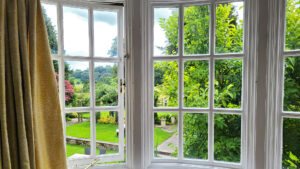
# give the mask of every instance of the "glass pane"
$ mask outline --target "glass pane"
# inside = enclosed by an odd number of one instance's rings
[[[207,5],[205,6],[197,6],[185,7],[184,10],[184,54],[188,55],[193,54],[208,54],[209,52],[209,33],[210,17],[209,6]]]
[[[235,2],[231,3],[226,3],[218,4],[216,8],[216,33],[215,31],[216,41],[215,52],[218,53],[242,53],[243,51],[243,29],[244,25],[243,23],[244,17],[243,2]]]
[[[57,54],[58,52],[58,44],[57,27],[57,9],[56,5],[42,4],[42,10],[46,27],[48,36],[49,43],[50,49],[52,54]]]
[[[160,158],[173,158],[178,156],[178,113],[169,113],[164,112],[160,113],[154,113],[154,156]]]
[[[89,71],[89,62],[85,61],[66,61],[65,64],[65,103],[66,107],[86,107],[90,105],[90,92]]]
[[[95,90],[96,96],[95,100],[96,102],[96,106],[117,106],[118,104],[118,64],[115,62],[108,63],[110,62],[103,63],[97,62],[95,64]]]
[[[90,153],[90,113],[79,113],[73,112],[75,113],[68,113],[65,115],[66,123],[66,129],[67,157],[76,157],[76,154],[82,154],[89,155]]]
[[[103,111],[101,112],[96,112],[96,145],[97,149],[101,150],[99,155],[119,153],[118,152],[119,135],[118,118],[119,116],[117,111]]]
[[[53,65],[55,73],[56,80],[57,84],[57,88],[59,88],[59,67],[58,60],[53,60]]]
[[[227,114],[215,114],[214,119],[214,154],[215,160],[233,162],[240,162],[241,142],[241,116],[239,115]]]
[[[94,11],[94,30],[95,50],[95,56],[106,57],[117,57],[118,55],[118,25],[117,12],[105,11]]]
[[[63,6],[63,13],[64,41],[64,54],[70,56],[89,56],[89,41],[88,20],[88,10],[86,9],[67,7]]]
[[[300,7],[300,1],[298,0],[287,0],[286,15],[286,23],[285,42],[285,50],[296,50],[300,49]]]
[[[282,158],[282,167],[285,169],[296,169],[300,168],[300,146],[299,142],[300,138],[300,119],[284,118],[283,121],[283,131]]]
[[[184,124],[183,131],[183,138],[184,142],[183,146],[184,156],[185,158],[202,159],[207,159],[208,157],[208,115],[206,114],[194,113],[184,113],[183,126]]]
[[[217,108],[241,108],[242,85],[242,64],[243,64],[241,59],[222,59],[220,60],[215,60],[215,79],[214,84],[215,82],[214,99],[214,107]]]
[[[194,107],[207,108],[208,106],[209,85],[209,62],[205,60],[199,60],[197,61],[185,61],[184,64],[184,106],[187,107]]]
[[[175,55],[179,54],[178,53],[178,8],[155,8],[154,11],[154,48],[153,50],[154,56]]]
[[[177,107],[178,105],[178,65],[177,61],[158,61],[154,62],[154,106],[157,107]]]
[[[291,57],[287,57],[285,60],[284,85],[284,108],[283,106],[284,111],[291,111],[300,112],[300,56],[295,56]]]

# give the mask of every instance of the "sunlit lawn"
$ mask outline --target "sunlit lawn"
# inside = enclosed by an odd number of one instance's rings
[[[162,130],[161,128],[155,127],[154,130],[154,143],[155,147],[159,145],[172,136],[175,132],[170,133]]]
[[[118,139],[116,131],[117,128],[118,130],[118,126],[117,125],[109,124],[104,124],[96,123],[96,140],[99,141],[104,141],[114,143],[118,143]],[[83,123],[79,123],[67,126],[66,129],[66,135],[79,138],[90,139],[90,122],[81,122]]]
[[[66,148],[67,150],[67,157],[69,157],[75,154],[85,154],[85,151],[84,151],[86,147],[87,147],[89,146],[77,145],[71,144],[67,144]],[[116,151],[110,150],[106,150],[106,154],[110,154],[119,153]],[[100,150],[98,147],[97,150],[96,149],[98,156],[100,152]]]
[[[96,140],[98,141],[102,141],[114,143],[118,143],[118,139],[117,135],[116,130],[119,127],[117,125],[109,124],[103,124],[97,123],[96,126]],[[81,122],[83,123],[79,123],[67,126],[66,131],[66,135],[79,138],[90,139],[90,122]],[[162,130],[161,128],[155,127],[154,132],[154,142],[155,146],[157,146],[172,136],[175,132],[170,133]]]

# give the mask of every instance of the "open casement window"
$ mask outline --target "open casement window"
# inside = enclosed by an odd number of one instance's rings
[[[199,164],[226,167],[240,168],[246,165],[246,137],[245,130],[247,123],[247,109],[244,103],[247,93],[247,55],[248,47],[246,14],[244,1],[221,1],[185,2],[161,2],[157,1],[150,3],[149,16],[149,59],[151,65],[148,70],[149,81],[150,85],[149,90],[150,109],[148,117],[152,119],[150,138],[150,163],[173,162]]]
[[[286,40],[282,41],[280,49],[281,50],[280,63],[280,70],[279,78],[281,83],[280,87],[278,91],[279,98],[282,98],[278,104],[278,110],[281,110],[278,114],[279,118],[278,128],[280,128],[279,136],[281,136],[280,142],[281,147],[278,155],[281,155],[281,164],[282,168],[286,169],[291,168],[300,168],[300,99],[300,32],[300,0],[286,0],[284,5],[281,7],[284,8],[285,6],[285,16],[282,20],[282,29],[281,38]]]
[[[123,6],[101,5],[93,3],[54,1],[47,1],[42,4],[54,66],[61,102],[65,129],[66,151],[69,168],[81,168],[90,164],[96,160],[98,164],[109,162],[120,162],[124,161],[124,127],[124,87],[123,40]]]

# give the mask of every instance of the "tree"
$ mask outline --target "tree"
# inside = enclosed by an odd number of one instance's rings
[[[222,108],[236,108],[241,106],[241,88],[242,66],[242,61],[238,59],[225,59],[215,61],[216,70],[215,75],[215,106]],[[231,4],[221,4],[217,6],[216,15],[217,20],[216,27],[216,52],[223,53],[241,52],[243,49],[243,21],[239,21],[237,16],[236,7]],[[185,54],[207,54],[209,51],[209,10],[207,6],[194,6],[185,8],[184,19],[184,32],[185,36],[184,41],[185,46],[184,49]],[[240,116],[232,115],[228,116],[216,115],[215,120],[216,125],[215,128],[216,133],[215,138],[216,147],[215,154],[217,160],[222,160],[236,162],[240,160],[241,119]],[[209,74],[208,61],[185,61],[184,66],[184,106],[189,107],[208,107],[208,96]],[[194,158],[207,158],[207,152],[208,146],[207,139],[208,135],[207,124],[207,117],[203,114],[186,113],[184,117],[184,153],[185,157]],[[154,67],[155,77],[154,82],[155,86],[154,93],[156,107],[162,105],[160,98],[167,98],[168,102],[168,106],[177,106],[178,80],[178,64],[174,61],[169,62],[164,61],[155,63]],[[160,27],[166,32],[167,41],[167,45],[159,48],[165,50],[165,54],[175,54],[178,50],[178,41],[178,13],[172,12],[174,14],[167,19],[160,19]]]
[[[42,7],[42,10],[43,14],[46,27],[47,30],[49,43],[52,55],[53,54],[57,54],[58,50],[57,35],[57,33],[53,24],[51,20],[48,16],[44,7]]]

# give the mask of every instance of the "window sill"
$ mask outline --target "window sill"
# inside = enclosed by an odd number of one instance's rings
[[[128,169],[127,165],[125,164],[103,164],[105,165],[100,165],[91,167],[90,169]]]
[[[229,168],[213,166],[205,165],[186,164],[178,163],[153,163],[146,169],[229,169]]]

